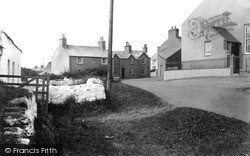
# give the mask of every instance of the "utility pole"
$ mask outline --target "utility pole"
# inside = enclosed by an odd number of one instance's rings
[[[108,68],[107,75],[107,90],[110,91],[111,91],[112,74],[112,50],[113,34],[113,12],[114,0],[110,0],[110,10],[109,25],[109,37],[108,41],[109,39],[108,44],[108,65],[107,70]]]

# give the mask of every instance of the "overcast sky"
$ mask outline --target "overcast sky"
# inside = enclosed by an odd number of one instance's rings
[[[96,46],[100,36],[103,36],[106,41],[106,46],[108,43],[108,34],[109,10],[110,0],[0,0],[0,28],[8,34],[14,41],[19,48],[23,50],[22,59],[22,66],[32,68],[36,65],[46,65],[50,60],[58,45],[58,40],[63,32],[66,36],[68,44],[77,45]],[[181,25],[203,0],[118,0],[114,0],[114,19],[113,50],[123,50],[126,41],[130,42],[133,50],[141,50],[144,44],[148,45],[149,56],[151,56],[157,51],[157,47],[161,45],[168,37],[168,31],[173,25],[181,29]]]

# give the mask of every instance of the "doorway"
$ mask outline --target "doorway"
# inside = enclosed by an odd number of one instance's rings
[[[125,77],[125,68],[122,68],[122,79],[126,78]]]
[[[240,67],[240,59],[239,55],[240,47],[240,43],[232,43],[231,50],[231,54],[234,54],[235,58],[234,56],[234,73],[239,73]]]

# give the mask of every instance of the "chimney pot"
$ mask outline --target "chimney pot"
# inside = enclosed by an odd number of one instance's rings
[[[98,42],[98,47],[102,50],[106,50],[106,45],[105,41],[103,37],[100,37],[100,38]]]
[[[67,40],[65,36],[65,34],[61,34],[61,38],[59,40],[59,46],[65,48],[67,48]]]
[[[127,40],[124,50],[125,52],[132,53],[132,48],[128,41]]]
[[[148,44],[144,44],[143,51],[143,52],[147,53],[147,48],[148,50],[147,45]]]

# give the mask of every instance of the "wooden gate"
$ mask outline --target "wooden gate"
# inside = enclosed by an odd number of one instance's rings
[[[8,75],[0,75],[0,79],[7,85],[16,86],[20,88],[25,87],[23,86],[28,86],[32,87],[31,89],[33,90],[35,94],[35,98],[37,103],[41,108],[43,110],[37,110],[43,112],[46,114],[48,113],[49,92],[49,88],[50,78],[48,74],[46,75],[30,76],[26,76]],[[25,81],[21,81],[24,80],[25,78]]]

